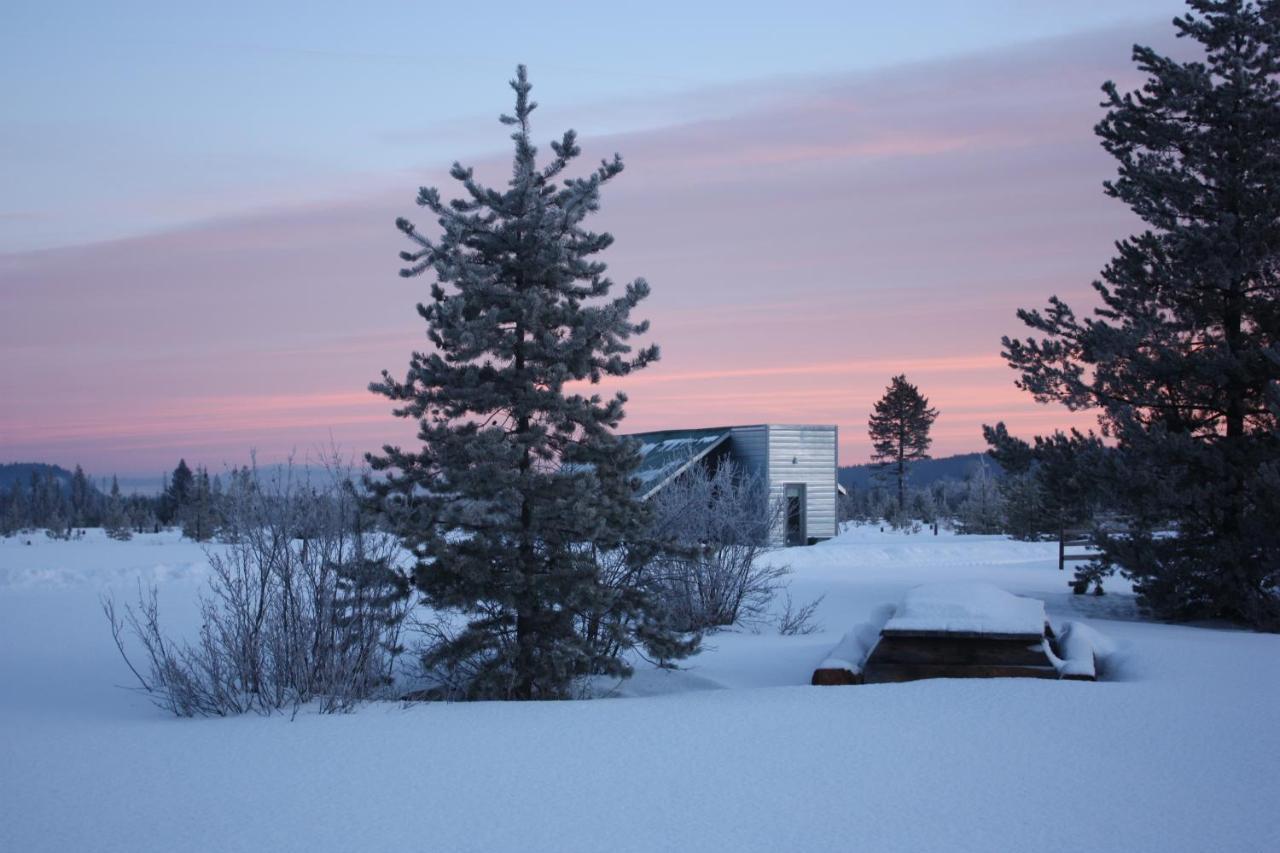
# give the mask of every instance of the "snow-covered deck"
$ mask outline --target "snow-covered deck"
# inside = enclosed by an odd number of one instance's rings
[[[886,635],[917,635],[966,634],[1000,637],[1037,639],[1044,636],[1046,621],[1044,603],[1037,599],[1013,595],[989,583],[949,581],[921,585],[909,591],[892,618],[888,620],[883,629]]]

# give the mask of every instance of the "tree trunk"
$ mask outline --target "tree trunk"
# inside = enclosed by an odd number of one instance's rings
[[[530,590],[534,568],[534,551],[532,539],[532,508],[530,503],[528,478],[532,461],[529,447],[525,442],[519,465],[522,491],[520,517],[520,565],[523,587],[517,597],[516,630],[517,657],[515,665],[515,678],[512,690],[512,699],[532,699],[534,694],[534,663],[536,636],[533,624],[534,597]],[[515,330],[514,367],[522,375],[525,367],[524,330],[518,323]],[[531,422],[528,413],[520,412],[517,418],[516,434],[521,442],[530,430]]]
[[[905,512],[905,462],[902,448],[900,444],[898,453],[897,468],[898,496],[898,504],[899,516]]]

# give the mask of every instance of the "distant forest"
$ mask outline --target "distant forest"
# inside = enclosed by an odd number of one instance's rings
[[[104,527],[115,539],[177,525],[192,539],[205,540],[217,535],[222,525],[227,492],[244,485],[247,469],[228,471],[225,478],[180,462],[175,471],[161,477],[158,490],[123,490],[116,478],[91,478],[77,465],[74,471],[46,463],[0,463],[0,536],[27,530],[42,530],[55,537],[70,537],[87,527]],[[885,521],[901,528],[947,520],[965,532],[1010,534],[1031,539],[1052,532],[1040,515],[1039,500],[1029,500],[1021,477],[1008,477],[990,454],[978,452],[913,461],[909,469],[906,506],[899,511],[893,497],[892,472],[870,463],[838,468],[838,481],[848,494],[840,499],[840,520]],[[1026,508],[1026,513],[1010,512],[1009,491],[1020,492],[1013,506]],[[294,471],[302,477],[310,473],[304,465]]]
[[[202,468],[190,469],[183,460],[164,481],[161,491],[150,494],[125,494],[115,476],[98,481],[88,476],[78,464],[73,471],[46,463],[0,463],[0,536],[31,530],[43,530],[53,538],[71,538],[89,527],[103,527],[112,538],[128,539],[135,533],[156,532],[167,526],[180,525],[185,535],[197,540],[207,540],[216,533],[225,493],[222,478]],[[249,469],[244,468],[228,471],[228,488],[242,488]]]
[[[57,465],[42,463],[0,463],[0,490],[7,492],[11,490],[15,484],[21,482],[25,484],[31,482],[33,478],[40,480],[52,478],[60,484],[63,489],[70,489],[74,473]]]
[[[1004,471],[986,453],[974,452],[932,459],[921,460],[912,464],[910,478],[913,486],[926,487],[940,480],[951,480],[962,482],[972,476],[985,462],[989,476],[1000,477]],[[877,466],[871,463],[850,466],[841,466],[838,470],[838,480],[841,486],[850,491],[868,489],[877,484]]]

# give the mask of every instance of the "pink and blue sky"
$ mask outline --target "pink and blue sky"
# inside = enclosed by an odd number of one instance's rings
[[[496,182],[506,174],[508,81],[517,62],[528,63],[540,108],[535,135],[548,142],[570,125],[581,132],[586,163],[620,151],[628,169],[605,193],[597,223],[618,238],[606,257],[617,282],[644,275],[654,290],[644,307],[664,359],[628,381],[628,431],[757,421],[838,423],[842,465],[866,460],[866,414],[893,374],[905,372],[942,412],[934,428],[936,455],[981,449],[980,424],[1003,419],[1019,434],[1092,423],[1091,417],[1033,403],[998,356],[1000,335],[1022,333],[1014,309],[1042,304],[1051,293],[1087,305],[1091,281],[1136,221],[1100,187],[1114,168],[1093,137],[1102,81],[1138,82],[1128,56],[1134,41],[1169,47],[1177,1],[1013,2],[702,4],[267,4],[16,3],[0,16],[0,461],[79,463],[94,474],[154,475],[183,457],[216,468],[246,460],[251,447],[268,462],[333,441],[357,452],[407,435],[366,387],[383,367],[401,373],[411,349],[426,345],[413,304],[426,296],[428,279],[399,279],[397,215],[430,224],[412,202],[420,183],[451,191],[445,169],[456,158]]]

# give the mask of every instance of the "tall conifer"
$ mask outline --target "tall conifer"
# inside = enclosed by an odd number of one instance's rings
[[[927,398],[920,394],[918,388],[907,381],[904,375],[894,376],[882,398],[876,402],[869,420],[869,434],[873,444],[872,460],[882,470],[890,470],[896,480],[898,514],[902,515],[906,508],[906,485],[911,462],[927,458],[931,441],[929,431],[938,414],[937,410],[929,407]]]
[[[429,302],[418,306],[431,347],[414,355],[402,381],[385,372],[370,388],[398,403],[394,415],[417,422],[419,447],[388,446],[368,459],[376,473],[369,486],[417,561],[414,581],[432,607],[460,614],[466,623],[440,640],[426,660],[469,696],[525,699],[566,697],[578,675],[630,673],[617,651],[643,641],[659,656],[676,657],[690,649],[659,620],[643,585],[609,586],[602,582],[595,555],[625,551],[632,560],[644,561],[645,507],[636,498],[632,480],[638,454],[613,433],[623,416],[624,394],[603,399],[586,386],[645,367],[659,356],[655,345],[633,351],[629,341],[648,327],[629,318],[650,289],[640,278],[611,299],[612,283],[597,256],[613,238],[584,228],[584,219],[598,209],[600,188],[624,168],[616,155],[582,178],[564,176],[579,149],[573,130],[551,144],[551,160],[540,166],[530,134],[530,86],[523,65],[516,70],[514,114],[500,119],[515,130],[512,174],[504,190],[483,186],[469,169],[455,163],[450,174],[462,185],[462,197],[446,203],[436,188],[421,188],[417,201],[437,218],[439,235],[430,237],[402,218],[396,225],[415,247],[402,255],[402,276],[433,275]]]
[[[1280,453],[1276,413],[1267,406],[1267,387],[1280,373],[1267,354],[1280,335],[1280,1],[1190,0],[1191,12],[1173,21],[1179,37],[1198,43],[1200,56],[1184,62],[1138,45],[1132,56],[1147,80],[1138,91],[1123,93],[1111,82],[1104,85],[1106,115],[1095,131],[1118,162],[1119,177],[1104,184],[1107,194],[1127,204],[1149,227],[1117,244],[1118,253],[1094,286],[1102,306],[1084,321],[1055,296],[1044,311],[1019,311],[1019,317],[1039,336],[1022,340],[1003,339],[1005,357],[1021,375],[1019,384],[1041,401],[1058,401],[1073,409],[1098,408],[1104,434],[1114,438],[1118,452],[1107,455],[1102,471],[1115,501],[1135,525],[1129,536],[1099,538],[1105,566],[1121,568],[1135,580],[1142,602],[1161,617],[1233,617],[1262,627],[1280,628],[1280,491],[1275,473]]]

